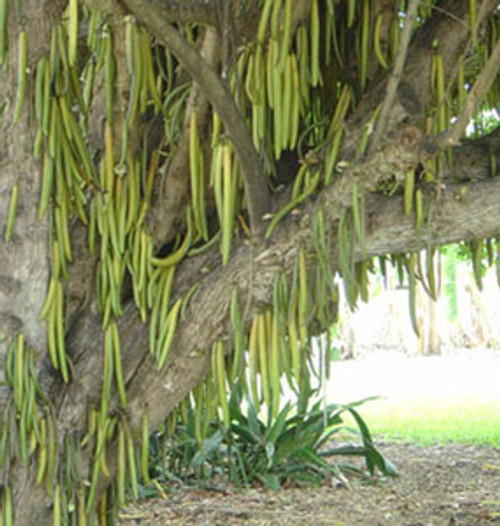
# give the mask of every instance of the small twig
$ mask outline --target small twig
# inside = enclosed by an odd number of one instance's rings
[[[406,20],[403,28],[394,63],[394,66],[387,83],[386,94],[380,114],[376,126],[373,138],[369,148],[369,153],[373,152],[376,148],[387,128],[389,118],[394,102],[406,59],[414,22],[416,17],[419,4],[421,0],[410,0],[406,14]]]
[[[444,148],[460,144],[460,139],[464,133],[468,124],[474,115],[479,104],[483,101],[496,77],[497,74],[500,70],[500,39],[496,44],[490,57],[481,71],[468,95],[464,106],[455,123],[445,132],[438,137],[436,142],[440,148]]]

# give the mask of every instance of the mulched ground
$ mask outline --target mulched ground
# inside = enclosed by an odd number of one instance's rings
[[[292,488],[274,492],[262,489],[251,489],[238,493],[230,491],[220,492],[200,490],[173,489],[161,499],[145,500],[121,510],[120,526],[158,526],[162,525],[191,526],[267,525],[272,526],[306,525],[321,526],[485,526],[500,525],[500,449],[459,444],[424,446],[402,443],[379,444],[380,451],[395,464],[400,474],[398,478],[370,484],[351,479],[351,489],[333,484],[328,487],[300,489]]]

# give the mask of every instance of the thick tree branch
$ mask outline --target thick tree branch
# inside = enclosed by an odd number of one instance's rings
[[[156,369],[156,363],[147,350],[147,327],[141,323],[133,305],[126,308],[120,324],[124,362],[127,372],[127,389],[129,404],[129,421],[133,427],[139,428],[143,411],[147,411],[151,427],[157,427],[166,416],[207,373],[211,346],[217,338],[230,339],[231,329],[228,310],[233,289],[237,286],[242,302],[248,293],[258,298],[261,304],[271,304],[273,279],[276,271],[292,272],[298,243],[310,243],[314,213],[319,202],[330,202],[332,189],[328,187],[318,199],[304,207],[302,221],[288,220],[276,235],[272,249],[258,258],[258,272],[250,284],[248,276],[248,258],[252,249],[242,243],[226,268],[218,267],[203,278],[199,289],[189,306],[186,320],[180,324],[166,369],[160,374]],[[413,218],[404,216],[402,197],[373,194],[366,197],[367,228],[364,249],[356,252],[356,259],[361,260],[367,255],[382,255],[426,248],[430,244],[441,244],[460,240],[495,236],[499,234],[500,210],[497,204],[500,191],[500,178],[485,182],[469,184],[464,195],[463,184],[450,185],[439,198],[432,194],[427,197],[431,203],[429,225],[417,233]],[[63,421],[79,412],[77,398],[70,396],[58,417]],[[95,343],[87,325],[84,334],[75,335],[75,344],[91,346]],[[84,423],[76,419],[70,421],[72,429],[84,428]],[[92,369],[93,356],[87,356],[85,370]],[[188,279],[184,269],[180,269],[178,282]],[[334,250],[332,262],[333,271],[337,269]],[[336,244],[336,235],[333,234],[332,245]]]
[[[322,205],[325,217],[335,233],[340,211],[350,204],[353,180],[369,185],[371,179],[377,181],[389,176],[401,179],[416,160],[420,135],[414,135],[414,128],[405,129],[387,145],[364,161],[353,166],[338,183],[324,189],[318,197],[303,206],[300,218],[289,217],[277,229],[272,237],[273,244],[255,257],[256,272],[251,280],[248,270],[248,261],[253,255],[252,248],[241,242],[227,266],[222,269],[217,251],[195,258],[187,258],[178,268],[174,288],[176,297],[183,295],[197,281],[200,285],[187,310],[186,320],[180,322],[166,368],[158,374],[155,359],[148,353],[148,328],[141,321],[134,304],[128,303],[119,322],[122,345],[124,373],[126,377],[129,421],[132,427],[139,427],[142,413],[147,410],[151,426],[156,427],[177,404],[206,374],[211,346],[219,338],[230,339],[231,329],[228,313],[232,291],[237,288],[243,305],[249,296],[259,305],[269,305],[272,300],[272,284],[276,271],[290,273],[293,269],[297,247],[302,245],[310,248],[316,208]],[[432,193],[427,197],[432,204],[429,226],[417,234],[413,218],[404,217],[401,197],[366,194],[367,225],[364,252],[359,250],[356,257],[417,250],[431,243],[436,244],[499,234],[500,214],[496,192],[500,192],[500,178],[483,183],[469,183],[464,194],[464,182],[446,187],[438,200]],[[102,354],[93,352],[102,339],[99,317],[88,312],[74,328],[68,346],[73,363],[76,380],[61,395],[62,387],[53,376],[47,376],[43,383],[48,393],[58,393],[54,401],[62,429],[85,430],[85,407],[99,395],[101,377],[91,373],[102,368]],[[467,142],[469,157],[482,157],[485,145],[483,140]],[[497,150],[497,135],[492,137],[492,147]],[[331,267],[338,269],[334,253]],[[489,172],[483,163],[484,175]],[[333,233],[332,246],[337,242]],[[116,398],[112,405],[120,406]]]
[[[243,174],[246,195],[252,233],[258,236],[262,231],[262,217],[269,210],[270,196],[266,181],[262,162],[254,146],[242,115],[235,103],[226,85],[212,67],[191,47],[174,27],[165,20],[161,18],[161,14],[157,9],[138,0],[124,0],[125,5],[132,11],[139,21],[151,29],[159,41],[173,53],[201,88],[214,108],[220,116],[226,131],[234,145]]]

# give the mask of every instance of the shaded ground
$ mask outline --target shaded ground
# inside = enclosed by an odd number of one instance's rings
[[[457,445],[422,447],[409,444],[381,444],[380,450],[395,463],[400,473],[400,478],[371,485],[362,485],[354,480],[351,490],[336,486],[313,489],[288,489],[277,492],[253,489],[242,493],[174,490],[164,499],[144,501],[122,511],[120,524],[124,526],[170,525],[183,526],[265,525],[364,526],[476,526],[500,524],[500,451],[492,448]]]
[[[500,525],[500,449],[462,444],[425,446],[403,443],[380,443],[379,447],[382,453],[396,465],[400,476],[393,480],[380,480],[375,484],[363,484],[355,479],[351,481],[352,490],[333,484],[329,487],[288,489],[277,492],[261,489],[253,489],[238,493],[173,488],[162,498],[143,501],[122,510],[120,524],[124,526],[158,526],[163,525],[186,526],[266,525],[363,526],[473,526]],[[431,398],[437,402],[449,397],[468,403],[486,400],[500,403],[500,351],[454,351],[445,357],[413,358],[388,352],[374,353],[357,360],[333,364],[332,383],[326,390],[329,401],[350,401],[378,393],[389,400],[402,398],[408,401]]]

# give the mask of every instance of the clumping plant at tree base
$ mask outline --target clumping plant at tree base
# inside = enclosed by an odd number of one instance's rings
[[[114,524],[119,509],[129,498],[139,498],[150,478],[227,476],[242,485],[256,481],[274,488],[303,477],[316,483],[324,477],[341,477],[341,466],[325,460],[326,439],[337,435],[345,416],[353,417],[361,445],[354,452],[363,455],[368,472],[393,469],[378,453],[355,406],[311,406],[309,396],[311,372],[327,379],[332,355],[328,341],[314,354],[315,343],[326,341],[338,314],[337,274],[341,274],[350,307],[368,299],[368,282],[377,265],[396,267],[409,293],[410,314],[416,328],[415,293],[419,280],[433,297],[438,293],[439,246],[462,241],[471,247],[474,274],[479,281],[483,262],[498,264],[500,129],[490,117],[500,101],[500,13],[494,0],[390,0],[213,0],[175,2],[147,0],[0,0],[0,355],[3,366],[0,377],[0,524],[68,525]],[[298,397],[297,405],[283,405],[284,382]],[[465,134],[471,121],[476,125],[473,139]],[[151,449],[150,434],[163,444]],[[166,459],[150,458],[166,448]],[[268,419],[256,418],[265,409]]]
[[[374,475],[377,469],[383,475],[394,476],[396,471],[393,465],[378,452],[373,443],[369,430],[355,407],[363,404],[366,400],[346,405],[316,403],[309,407],[309,396],[315,393],[310,392],[301,410],[299,404],[286,403],[275,417],[269,412],[267,421],[263,421],[250,398],[245,397],[245,386],[239,383],[233,391],[230,402],[231,425],[226,430],[216,418],[211,423],[206,437],[199,443],[196,438],[196,415],[192,405],[185,409],[185,418],[179,415],[173,434],[156,434],[151,438],[152,460],[149,468],[151,476],[162,482],[171,483],[179,480],[186,486],[199,486],[222,489],[230,483],[237,487],[260,483],[272,489],[278,489],[284,485],[317,484],[336,478],[342,483],[348,483],[345,474]],[[331,457],[338,456],[364,456],[366,472],[357,466],[332,462]],[[361,445],[340,443],[334,447],[331,442],[340,435],[339,441],[358,438]],[[351,415],[357,426],[357,430],[349,428],[344,422],[343,413]]]

